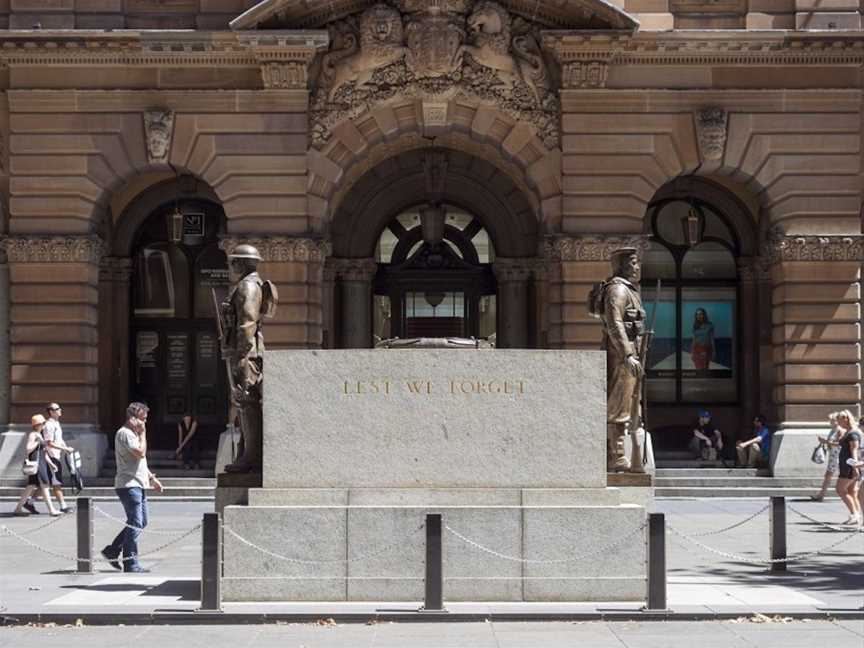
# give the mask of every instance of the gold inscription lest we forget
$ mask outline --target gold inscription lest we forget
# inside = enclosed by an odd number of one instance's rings
[[[470,394],[492,394],[521,395],[526,393],[527,386],[525,380],[479,380],[475,379],[461,380],[453,379],[437,382],[426,380],[403,380],[399,381],[387,379],[379,380],[345,380],[342,384],[342,393],[346,395],[390,395],[398,393],[405,393],[419,395],[443,394],[447,395]]]

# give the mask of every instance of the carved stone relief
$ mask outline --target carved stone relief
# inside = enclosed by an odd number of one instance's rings
[[[104,252],[105,248],[101,240],[95,236],[11,236],[4,238],[0,237],[0,246],[5,252],[9,263],[93,263],[98,264]]]
[[[544,243],[544,258],[556,261],[574,261],[585,262],[610,261],[612,257],[612,252],[623,247],[636,247],[643,254],[648,245],[648,237],[640,235],[585,235],[583,236],[560,236],[548,237]]]
[[[551,79],[550,60],[540,49],[539,27],[520,17],[514,17],[501,5],[490,0],[392,0],[376,4],[359,14],[331,24],[331,49],[320,60],[311,100],[311,145],[322,149],[335,125],[369,110],[377,104],[399,97],[414,97],[432,105],[441,105],[454,98],[467,98],[492,104],[516,119],[532,124],[538,136],[548,148],[557,148],[559,140],[559,102]]]
[[[703,162],[717,162],[723,159],[727,137],[728,115],[724,109],[719,107],[707,107],[700,110],[696,115],[696,128],[700,154]]]
[[[264,262],[297,262],[320,263],[331,253],[331,247],[329,242],[323,239],[316,238],[276,236],[263,238],[251,236],[234,235],[222,237],[218,246],[224,250],[231,250],[239,244],[251,244],[258,250]]]
[[[154,164],[167,163],[169,157],[173,132],[174,114],[171,110],[163,109],[147,110],[143,115],[147,152],[149,162]]]

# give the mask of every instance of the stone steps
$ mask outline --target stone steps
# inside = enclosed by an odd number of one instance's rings
[[[789,498],[808,498],[816,492],[815,488],[779,487],[724,487],[720,488],[696,487],[664,487],[655,487],[655,497],[670,498],[765,498],[782,496]],[[826,498],[837,498],[836,494],[829,490]]]
[[[777,478],[770,476],[770,471],[763,468],[695,468],[691,460],[689,468],[658,468],[655,477],[655,497],[768,497],[772,496],[807,497],[816,493],[821,485],[821,478],[800,477],[789,477]]]
[[[191,477],[166,477],[161,480],[166,489],[164,493],[157,493],[152,490],[148,491],[148,498],[167,500],[201,501],[212,500],[214,497],[216,482],[215,478]],[[98,499],[117,499],[113,486],[113,478],[103,477],[85,480],[85,490],[78,494],[79,497],[92,497]],[[25,479],[0,479],[0,501],[17,501],[25,484]],[[71,490],[67,488],[65,492],[68,499],[74,497]]]

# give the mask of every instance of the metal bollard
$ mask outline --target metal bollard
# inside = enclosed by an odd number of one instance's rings
[[[665,527],[665,515],[661,513],[650,513],[648,517],[648,591],[646,611],[667,610],[667,590]]]
[[[90,574],[94,572],[93,559],[94,521],[93,520],[93,506],[92,499],[88,497],[79,497],[77,500],[76,521],[77,531],[77,572],[83,574]]]
[[[202,525],[202,563],[201,586],[201,604],[197,611],[202,612],[222,612],[221,585],[221,557],[222,553],[221,540],[221,520],[218,513],[204,513]]]
[[[770,497],[770,555],[772,560],[785,560],[787,556],[786,519],[786,508],[785,497]],[[787,562],[772,562],[770,568],[770,572],[774,573],[787,571]]]
[[[447,612],[443,604],[443,566],[442,543],[442,514],[426,514],[426,553],[425,576],[425,595],[424,606],[418,611],[428,613],[440,613]]]

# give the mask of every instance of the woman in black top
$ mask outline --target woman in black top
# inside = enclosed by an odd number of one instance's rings
[[[196,468],[200,468],[200,448],[199,439],[197,435],[198,424],[196,418],[191,414],[186,414],[178,424],[178,447],[176,451],[176,456],[182,456],[184,468],[189,469]]]
[[[839,414],[837,419],[842,435],[839,439],[840,450],[839,461],[839,473],[836,486],[836,491],[850,512],[850,516],[843,524],[860,525],[862,520],[862,514],[858,497],[860,469],[849,465],[848,459],[858,460],[862,439],[860,430],[855,426],[853,416],[847,409]]]
[[[38,489],[52,516],[58,516],[62,514],[55,509],[48,488],[61,484],[56,476],[56,468],[50,456],[46,451],[46,443],[42,435],[42,431],[46,420],[40,413],[31,417],[32,430],[28,435],[26,446],[27,460],[38,462],[36,474],[28,476],[28,482],[13,514],[17,516],[26,516],[30,514],[23,509],[28,499]]]

